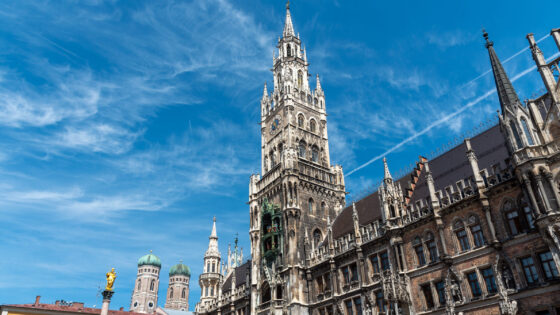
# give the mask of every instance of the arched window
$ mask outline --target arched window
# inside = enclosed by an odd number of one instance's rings
[[[317,147],[315,146],[313,146],[312,149],[312,161],[317,163],[318,162],[318,158],[319,152]]]
[[[212,265],[212,272],[215,272],[215,263],[212,263],[211,267]]]
[[[313,213],[314,203],[314,202],[312,198],[309,198],[308,203],[308,210],[311,215]]]
[[[459,247],[460,251],[466,251],[470,249],[470,245],[467,234],[466,230],[465,230],[463,222],[460,220],[458,220],[454,223],[453,228],[459,244]]]
[[[320,209],[321,213],[320,211],[319,216],[325,216],[326,214],[326,204],[327,203],[323,202],[321,204],[321,211]]]
[[[150,284],[150,291],[154,291],[155,287],[155,280],[152,280]]]
[[[517,146],[516,148],[518,149],[523,147],[523,145],[520,137],[516,126],[514,122],[512,121],[510,121],[510,128],[514,138],[516,146]]]
[[[396,213],[394,205],[390,205],[389,209],[390,211],[390,217],[392,218],[396,217]]]
[[[297,124],[298,122],[298,127],[303,128],[304,124],[304,119],[303,115],[299,114],[301,115],[298,115]]]
[[[213,285],[210,289],[210,296],[214,296],[214,288]]]
[[[306,146],[305,142],[301,141],[299,144],[299,155],[301,158],[305,158],[306,156]]]
[[[267,302],[271,300],[271,290],[268,284],[268,283],[265,282],[263,285],[261,293],[262,301],[262,303]]]
[[[314,105],[317,106],[318,104],[318,99],[316,98],[314,98]]]
[[[428,232],[425,237],[425,244],[428,250],[431,262],[435,262],[439,260],[439,258],[438,251],[435,239],[433,234],[434,233]]]
[[[171,300],[173,297],[173,288],[170,288],[170,292],[169,297]]]
[[[290,57],[291,57],[292,53],[291,51],[291,47],[288,43],[287,48],[287,56]]]
[[[181,295],[181,299],[182,297],[183,299],[186,298],[186,288],[183,288]]]
[[[140,290],[141,288],[141,280],[139,279],[138,281],[137,290]]]
[[[303,82],[303,73],[300,69],[298,72],[298,88],[301,89]]]
[[[531,208],[527,202],[524,197],[520,197],[518,202],[519,206],[523,213],[529,229],[534,229],[535,227],[535,223],[532,209]]]
[[[508,230],[511,236],[515,236],[523,231],[522,222],[518,210],[513,201],[507,200],[503,206],[503,211],[506,219]]]
[[[420,237],[416,237],[413,241],[412,243],[417,257],[418,266],[422,266],[425,265],[426,261],[425,259],[423,246]]]
[[[316,124],[315,120],[312,119],[310,122],[310,130],[311,132],[315,132],[316,130]]]
[[[280,286],[277,286],[276,291],[276,299],[280,300],[284,297],[283,296],[282,286],[278,285]]]
[[[471,215],[468,219],[468,223],[470,228],[471,234],[473,238],[475,248],[476,247],[480,247],[484,245],[485,244],[485,240],[479,220],[479,219],[476,215]]]
[[[525,118],[521,118],[521,123],[522,127],[527,139],[528,145],[534,145],[534,142],[532,137],[532,133],[531,133],[526,121]]]
[[[319,229],[315,229],[313,233],[313,240],[315,248],[318,246],[322,239],[322,234],[320,230]]]
[[[211,268],[210,270],[210,262],[208,262],[207,265],[206,272],[210,272]]]

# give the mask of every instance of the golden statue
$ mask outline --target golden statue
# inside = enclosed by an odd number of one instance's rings
[[[114,282],[116,278],[116,275],[115,268],[112,268],[111,271],[106,274],[107,282],[107,284],[105,290],[110,291],[112,291]]]

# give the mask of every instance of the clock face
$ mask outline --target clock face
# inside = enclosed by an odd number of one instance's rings
[[[272,123],[271,126],[271,133],[276,131],[279,127],[280,123],[280,119],[279,118],[275,118]]]

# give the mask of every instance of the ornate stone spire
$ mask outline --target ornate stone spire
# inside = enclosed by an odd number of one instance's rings
[[[322,87],[320,81],[319,75],[317,73],[316,78],[316,90],[318,91],[322,91]]]
[[[264,84],[263,95],[263,99],[266,99],[268,97],[268,93],[266,81]]]
[[[286,17],[285,24],[283,32],[283,36],[286,37],[291,36],[295,36],[293,25],[290,13],[289,6],[289,1],[287,1],[286,8]]]
[[[384,166],[384,181],[389,180],[393,181],[392,180],[392,177],[389,170],[387,162],[387,160],[384,156],[383,160]]]
[[[521,104],[513,86],[506,73],[493,47],[493,42],[489,40],[487,32],[483,30],[483,36],[486,41],[486,47],[488,50],[489,55],[494,76],[496,86],[501,106],[502,113],[504,113],[505,108],[516,106]]]
[[[209,256],[220,257],[220,253],[218,247],[218,238],[216,228],[216,217],[214,217],[213,220],[213,225],[212,229],[211,234],[209,237],[209,245],[205,255],[206,257]]]

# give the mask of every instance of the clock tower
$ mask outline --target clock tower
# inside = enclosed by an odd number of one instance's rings
[[[310,88],[307,57],[300,38],[294,31],[288,3],[283,33],[277,44],[277,55],[273,53],[273,89],[270,94],[265,83],[261,104],[261,174],[251,175],[249,191],[251,251],[252,256],[251,297],[251,315],[265,311],[276,314],[287,312],[293,314],[307,314],[306,255],[325,239],[328,219],[333,218],[344,208],[345,202],[344,178],[341,166],[330,164],[325,96],[317,74],[314,91]]]

